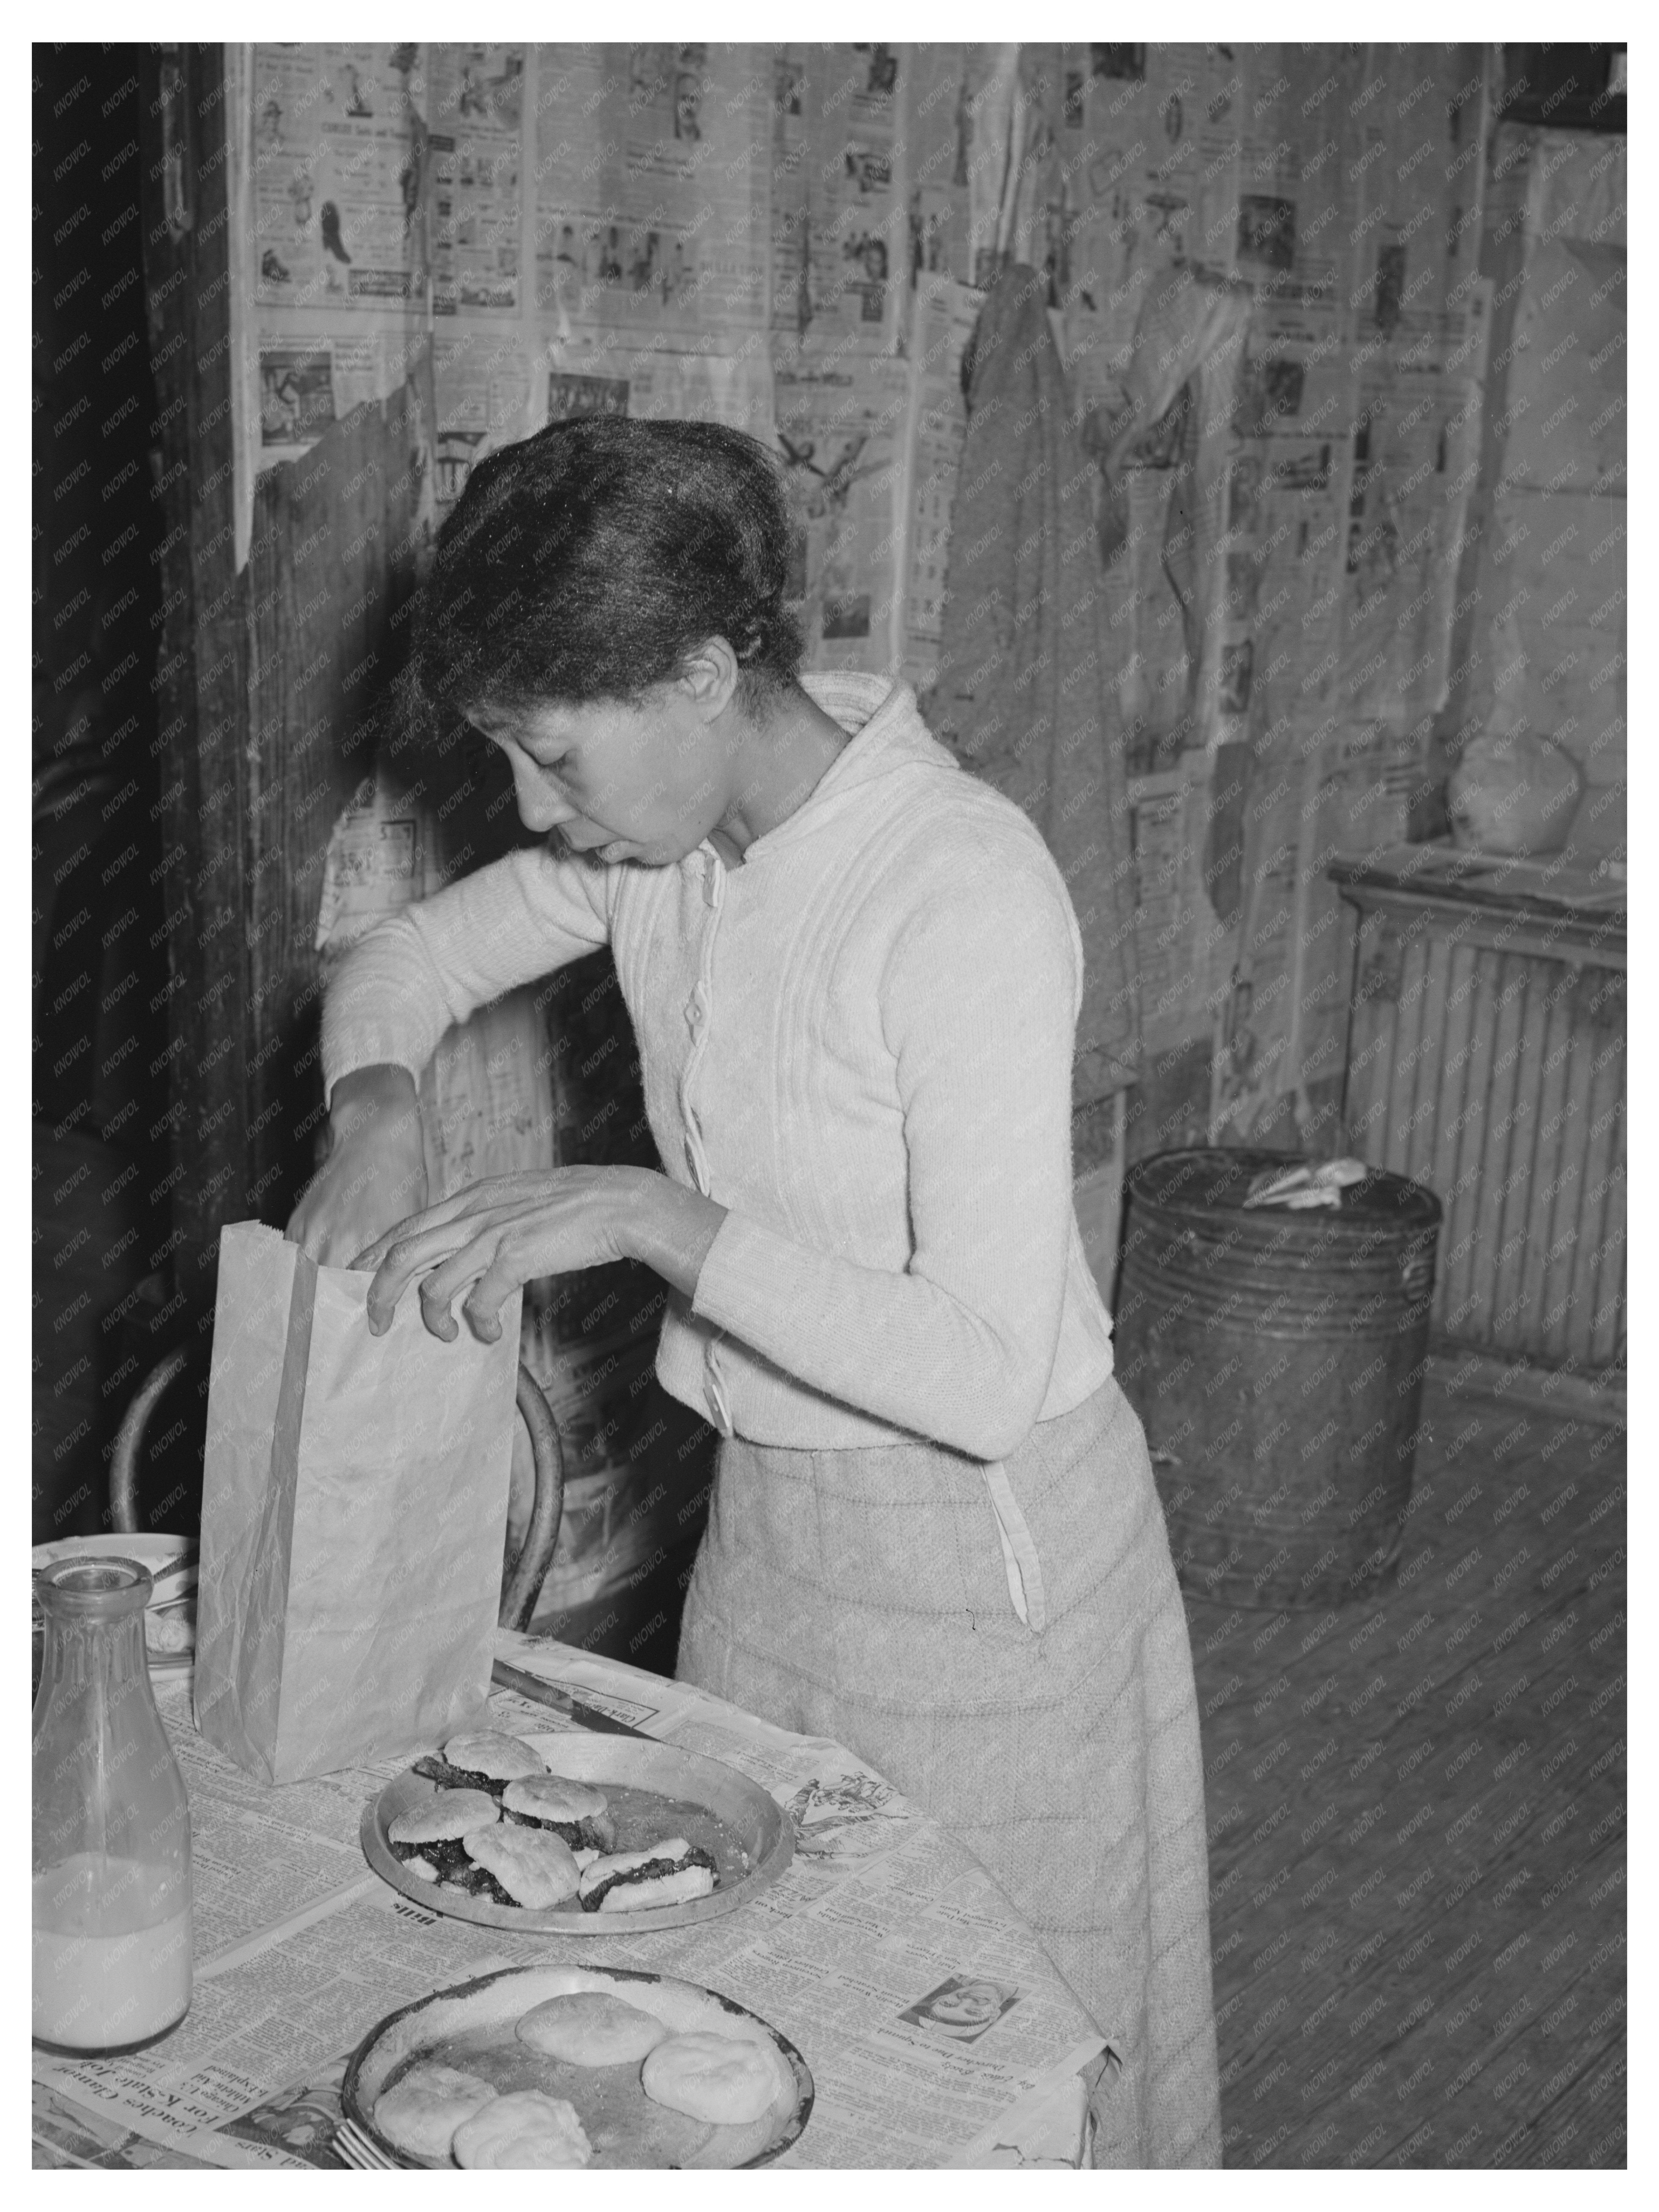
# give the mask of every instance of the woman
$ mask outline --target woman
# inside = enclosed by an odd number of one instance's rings
[[[497,1334],[501,1302],[524,1281],[633,1256],[671,1286],[657,1374],[723,1434],[709,1526],[686,1597],[680,1674],[783,1726],[844,1743],[958,1835],[1005,1889],[1126,2064],[1111,2100],[1114,2135],[1145,2163],[1213,2163],[1219,2157],[1201,1772],[1187,1630],[1139,1425],[1112,1377],[1109,1323],[1085,1261],[1071,1204],[1070,1075],[1081,968],[1078,929],[1059,873],[1031,825],[931,738],[904,684],[849,674],[796,679],[799,639],[783,604],[790,529],[774,464],[753,441],[717,425],[592,417],[558,425],[479,463],[440,538],[416,646],[417,682],[439,710],[464,715],[506,753],[525,823],[549,836],[376,927],[345,957],[324,1009],[323,1054],[335,1148],[289,1227],[315,1257],[374,1270],[367,1309],[377,1330],[412,1285],[434,1335]],[[577,1167],[482,1183],[427,1212],[414,1082],[445,1029],[480,1005],[608,941],[640,1041],[647,1108],[665,1172]]]

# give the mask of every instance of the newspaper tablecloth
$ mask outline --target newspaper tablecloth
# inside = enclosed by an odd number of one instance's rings
[[[1088,2118],[1089,2087],[1114,2061],[1012,1908],[961,1846],[839,1745],[782,1732],[700,1691],[567,1646],[502,1632],[498,1656],[654,1737],[738,1767],[790,1809],[797,1826],[796,1856],[781,1881],[743,1910],[709,1925],[608,1939],[520,1938],[434,1914],[391,1889],[366,1867],[357,1836],[363,1804],[398,1769],[395,1763],[273,1790],[236,1770],[193,1730],[185,1678],[156,1680],[157,1699],[185,1776],[192,1814],[196,1966],[192,2007],[182,2027],[152,2050],[113,2061],[72,2062],[33,2053],[36,2164],[116,2166],[331,2166],[340,2081],[350,2052],[380,2018],[424,1993],[497,1967],[557,1958],[648,1968],[711,1986],[762,2014],[803,2051],[817,2086],[811,2124],[780,2164],[824,2168],[1105,2163]],[[576,1723],[508,1690],[491,1696],[495,1721],[526,1735],[569,1733]],[[975,2002],[938,2008],[956,2021],[939,2021],[929,2001],[971,1982]]]

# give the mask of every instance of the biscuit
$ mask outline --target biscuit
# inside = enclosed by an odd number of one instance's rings
[[[670,2033],[662,2021],[650,2013],[605,1991],[586,1990],[552,1998],[533,2008],[518,2021],[517,2039],[548,2056],[582,2068],[640,2063]]]
[[[468,1856],[495,1880],[515,1904],[532,1911],[554,1906],[575,1895],[581,1877],[568,1844],[552,1832],[523,1826],[495,1826],[468,1833],[462,1840]]]
[[[504,1808],[514,1819],[554,1830],[571,1846],[611,1850],[616,1841],[615,1823],[601,1792],[550,1774],[508,1783],[501,1794]]]
[[[376,2101],[373,2115],[374,2128],[398,2149],[413,2155],[435,2159],[447,2158],[455,2130],[495,2099],[497,2092],[478,2077],[435,2062],[417,2063]]]
[[[459,1839],[471,1831],[479,1830],[497,1821],[500,1814],[495,1801],[487,1793],[468,1790],[445,1790],[392,1820],[386,1832],[392,1844],[417,1844]]]
[[[651,1909],[659,1905],[684,1902],[710,1893],[716,1886],[716,1869],[711,1855],[678,1836],[643,1849],[606,1855],[592,1861],[581,1869],[580,1895],[583,1910],[617,1912]]]
[[[443,1746],[443,1758],[451,1768],[467,1773],[479,1775],[496,1783],[509,1783],[547,1772],[545,1760],[526,1742],[503,1731],[484,1730],[461,1734],[449,1739]]]
[[[641,2083],[647,2097],[669,2108],[709,2124],[744,2124],[760,2118],[768,2110],[782,2088],[781,2065],[769,2046],[706,2031],[668,2036],[645,2058]]]
[[[538,2091],[517,2091],[496,2097],[455,2130],[452,2148],[455,2163],[463,2168],[504,2170],[585,2167],[592,2158],[592,2148],[573,2105]]]
[[[551,1774],[542,1774],[510,1783],[503,1796],[505,1809],[547,1823],[575,1825],[605,1813],[608,1801],[600,1791]]]
[[[692,1902],[712,1894],[718,1879],[714,1867],[699,1863],[672,1868],[639,1881],[618,1882],[605,1891],[592,1907],[584,1903],[583,1911],[593,1910],[603,1915],[653,1910]]]

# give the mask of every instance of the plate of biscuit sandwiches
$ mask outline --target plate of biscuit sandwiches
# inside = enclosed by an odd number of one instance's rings
[[[793,1856],[791,1817],[764,1790],[731,1766],[641,1737],[552,1735],[533,1738],[482,1727],[456,1735],[398,1776],[365,1808],[360,1835],[368,1864],[400,1893],[441,1914],[512,1931],[603,1935],[695,1924],[734,1911],[776,1881]]]
[[[426,1997],[392,2014],[372,2030],[352,2057],[341,2088],[342,2108],[354,2126],[398,2166],[433,2170],[562,2168],[732,2169],[769,2164],[799,2137],[812,2109],[813,2080],[800,2051],[764,2021],[720,1993],[653,1972],[561,1966],[507,1968]]]

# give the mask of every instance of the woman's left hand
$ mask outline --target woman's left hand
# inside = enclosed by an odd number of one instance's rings
[[[524,1172],[484,1180],[397,1225],[357,1255],[352,1267],[375,1271],[368,1291],[368,1316],[372,1334],[384,1334],[405,1290],[416,1279],[425,1326],[444,1341],[454,1341],[459,1328],[450,1310],[457,1293],[471,1285],[462,1309],[476,1338],[490,1343],[500,1339],[500,1308],[514,1291],[530,1280],[638,1256],[635,1228],[652,1207],[652,1187],[665,1182],[659,1175],[638,1168],[577,1166],[544,1172]]]

